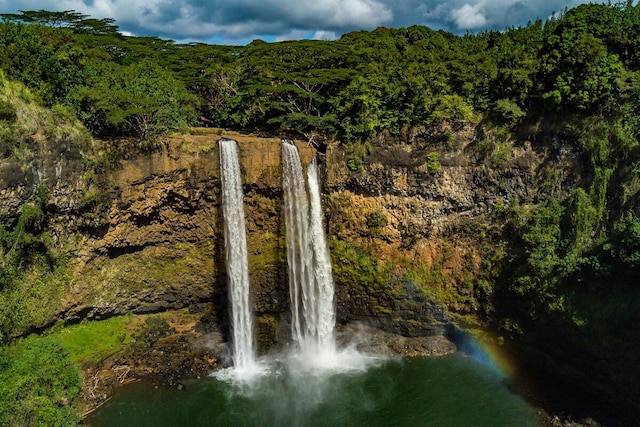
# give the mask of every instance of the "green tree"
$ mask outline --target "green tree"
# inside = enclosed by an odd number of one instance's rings
[[[401,117],[402,113],[403,87],[400,79],[394,79],[392,73],[379,64],[370,64],[367,72],[359,73],[340,94],[333,100],[342,132],[342,137],[349,142],[364,141],[384,129],[397,133],[403,125]],[[399,72],[399,66],[394,70]],[[398,74],[393,74],[398,78]]]
[[[318,131],[332,132],[334,120],[329,103],[329,99],[343,83],[350,79],[351,71],[345,67],[346,56],[346,46],[337,42],[315,41],[269,43],[254,42],[243,52],[241,60],[244,76],[242,88],[251,115],[250,120],[254,123],[258,122],[270,124],[286,130],[295,130],[304,134],[309,140],[313,140]]]
[[[617,54],[609,51],[604,40],[598,36],[603,35],[603,23],[598,12],[608,13],[609,7],[602,5],[586,5],[572,10],[561,20],[553,32],[548,36],[541,58],[541,80],[545,83],[542,98],[554,105],[571,107],[580,110],[589,111],[598,106],[611,104],[616,94],[616,81],[620,76],[624,67]]]
[[[629,273],[637,272],[640,268],[640,218],[633,213],[629,213],[614,227],[613,240],[616,254],[620,261],[629,271]]]
[[[467,103],[464,98],[455,94],[453,95],[443,95],[438,98],[434,109],[428,121],[431,126],[441,126],[445,124],[449,125],[453,131],[458,131],[466,124],[477,122],[477,116],[472,106]]]
[[[86,84],[75,89],[72,95],[73,102],[86,126],[96,134],[112,133],[135,136],[142,140],[153,140],[172,131],[184,129],[193,115],[193,104],[183,85],[174,78],[172,74],[151,61],[145,60],[129,66],[120,66],[112,63],[98,62],[86,68]]]

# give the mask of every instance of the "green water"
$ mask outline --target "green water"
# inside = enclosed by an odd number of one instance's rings
[[[368,427],[383,426],[483,427],[537,427],[534,410],[520,397],[510,392],[501,376],[468,356],[457,354],[445,357],[388,360],[369,367],[365,372],[315,375],[311,373],[292,373],[284,366],[254,381],[251,386],[237,387],[211,377],[187,383],[183,390],[155,387],[142,383],[136,383],[123,387],[111,401],[87,418],[86,423],[94,427],[115,426],[332,426]]]

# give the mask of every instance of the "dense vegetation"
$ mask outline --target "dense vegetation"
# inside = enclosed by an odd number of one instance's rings
[[[524,27],[459,36],[421,26],[349,33],[334,41],[253,42],[246,46],[185,45],[150,37],[121,36],[113,20],[95,20],[74,12],[27,12],[4,16],[0,28],[0,77],[0,157],[24,156],[33,133],[24,113],[37,102],[54,113],[56,122],[79,119],[95,138],[120,138],[135,149],[152,149],[162,136],[190,125],[238,128],[294,134],[322,147],[327,141],[338,140],[350,150],[349,168],[356,173],[366,161],[368,140],[383,132],[409,139],[418,137],[446,143],[450,135],[466,126],[518,142],[519,135],[544,122],[552,135],[547,143],[550,149],[558,137],[575,148],[589,173],[569,195],[553,190],[554,176],[548,178],[551,197],[546,200],[515,200],[494,210],[492,221],[501,229],[491,237],[506,251],[495,257],[481,286],[484,320],[524,345],[531,345],[544,354],[558,355],[561,351],[589,370],[604,371],[590,361],[605,359],[604,377],[625,392],[640,397],[638,377],[620,374],[635,364],[631,343],[637,342],[640,258],[640,7],[631,1],[612,5],[593,4],[580,6],[545,21],[537,20]],[[0,226],[0,340],[25,332],[30,321],[12,318],[16,308],[5,301],[23,301],[15,297],[26,274],[36,283],[52,283],[64,276],[64,259],[54,251],[46,229],[46,191],[21,208],[21,217]],[[19,348],[0,352],[1,376],[22,368],[5,360]],[[436,174],[440,167],[436,151],[430,155],[430,171]],[[52,131],[50,137],[61,142],[66,138]]]
[[[69,354],[58,340],[47,338],[25,340],[12,347],[0,347],[0,423],[5,426],[76,426],[80,417],[70,406],[70,400],[79,393],[81,386],[81,375],[78,367],[72,364]]]
[[[574,112],[586,115],[616,112],[633,95],[640,59],[638,52],[638,7],[629,2],[615,5],[585,5],[543,22],[539,20],[524,27],[459,36],[419,26],[400,29],[380,28],[372,32],[352,32],[335,41],[295,41],[269,44],[258,39],[246,46],[218,46],[195,43],[184,45],[156,38],[121,36],[112,20],[94,20],[74,12],[24,12],[5,16],[0,29],[0,66],[11,79],[21,80],[48,105],[62,104],[73,109],[95,136],[129,135],[147,139],[192,124],[297,132],[311,138],[336,136],[347,144],[362,141],[381,131],[421,133],[437,130],[444,121],[454,129],[484,117],[513,127],[529,116],[552,111]]]

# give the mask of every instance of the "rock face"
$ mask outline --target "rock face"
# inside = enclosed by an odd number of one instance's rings
[[[36,172],[23,173],[25,182],[9,180],[10,170],[20,165],[3,164],[1,217],[5,222],[16,217],[19,206],[31,197],[35,184],[44,183],[52,196],[50,202],[56,239],[72,241],[72,277],[56,315],[58,319],[75,321],[129,313],[146,313],[187,307],[197,311],[212,303],[215,320],[225,331],[228,320],[217,141],[224,136],[238,141],[243,172],[252,300],[257,317],[260,349],[287,341],[289,308],[280,159],[280,139],[228,133],[206,133],[171,139],[164,150],[121,159],[109,171],[93,167],[91,176],[81,164],[80,151],[45,155],[40,170],[46,171],[46,180]],[[304,143],[296,142],[305,165],[317,156],[323,160],[325,213],[334,269],[338,322],[360,322],[411,338],[443,334],[451,313],[473,313],[478,307],[477,289],[482,270],[482,242],[471,238],[457,239],[456,229],[515,199],[534,200],[545,195],[533,191],[535,187],[557,192],[574,184],[580,171],[569,144],[557,143],[555,149],[537,149],[535,140],[520,147],[510,147],[498,157],[479,148],[472,131],[458,133],[445,143],[425,140],[401,141],[384,136],[374,141],[361,169],[349,168],[350,150],[341,146],[330,146],[323,154]],[[558,171],[547,187],[539,185],[545,171]]]
[[[169,141],[167,149],[122,160],[108,178],[111,197],[103,225],[82,232],[83,241],[73,264],[74,279],[59,316],[66,319],[97,318],[130,312],[143,313],[188,307],[195,311],[213,302],[216,320],[222,325],[226,325],[228,307],[224,255],[218,149],[217,142],[223,135],[192,135]],[[280,139],[232,135],[223,136],[239,140],[243,178],[251,270],[252,298],[256,313],[261,317],[257,327],[265,334],[276,337],[275,322],[269,320],[280,316],[288,310],[288,292],[284,246],[280,169]],[[300,144],[304,159],[310,161],[316,153]]]
[[[85,143],[66,140],[49,141],[44,138],[34,139],[22,147],[20,154],[6,159],[0,154],[0,224],[11,225],[18,216],[22,205],[27,202],[32,200],[40,186],[46,187],[49,197],[49,204],[51,208],[56,210],[58,220],[69,219],[68,215],[81,205],[86,182],[83,177],[84,167],[82,160],[83,156],[82,152],[93,149]]]
[[[437,333],[447,320],[447,313],[472,315],[481,308],[485,283],[489,243],[485,241],[491,213],[517,200],[521,203],[535,202],[549,195],[559,195],[575,186],[582,173],[581,164],[568,141],[549,140],[532,131],[531,139],[518,148],[507,142],[479,142],[471,129],[450,136],[446,143],[415,139],[411,142],[384,136],[372,142],[361,168],[350,168],[350,151],[340,146],[328,148],[326,155],[326,181],[327,219],[338,283],[338,307],[343,319],[365,318],[387,330],[407,336]]]

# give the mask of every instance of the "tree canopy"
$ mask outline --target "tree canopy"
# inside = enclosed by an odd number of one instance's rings
[[[478,113],[515,126],[529,115],[548,109],[592,113],[617,106],[627,80],[640,69],[640,7],[628,2],[611,5],[595,4],[582,5],[545,21],[538,20],[523,27],[458,36],[420,26],[396,29],[380,28],[373,31],[351,32],[334,41],[296,41],[269,43],[257,40],[246,46],[218,46],[199,43],[181,44],[152,37],[128,37],[120,34],[113,19],[94,19],[72,10],[57,12],[40,10],[1,15],[0,34],[0,66],[10,78],[21,80],[40,95],[45,103],[70,105],[94,132],[148,136],[159,134],[141,132],[134,126],[114,126],[115,109],[126,115],[126,103],[116,102],[111,114],[96,114],[96,105],[111,103],[105,98],[112,96],[95,77],[96,65],[125,75],[128,67],[141,63],[168,71],[177,101],[174,112],[193,111],[177,121],[207,126],[246,127],[301,133],[309,138],[335,137],[347,143],[362,142],[383,130],[394,133],[410,128],[419,133],[447,121],[455,127],[478,119]],[[94,101],[79,102],[78,93],[93,92]],[[156,97],[164,94],[161,90],[147,99],[162,104]]]

